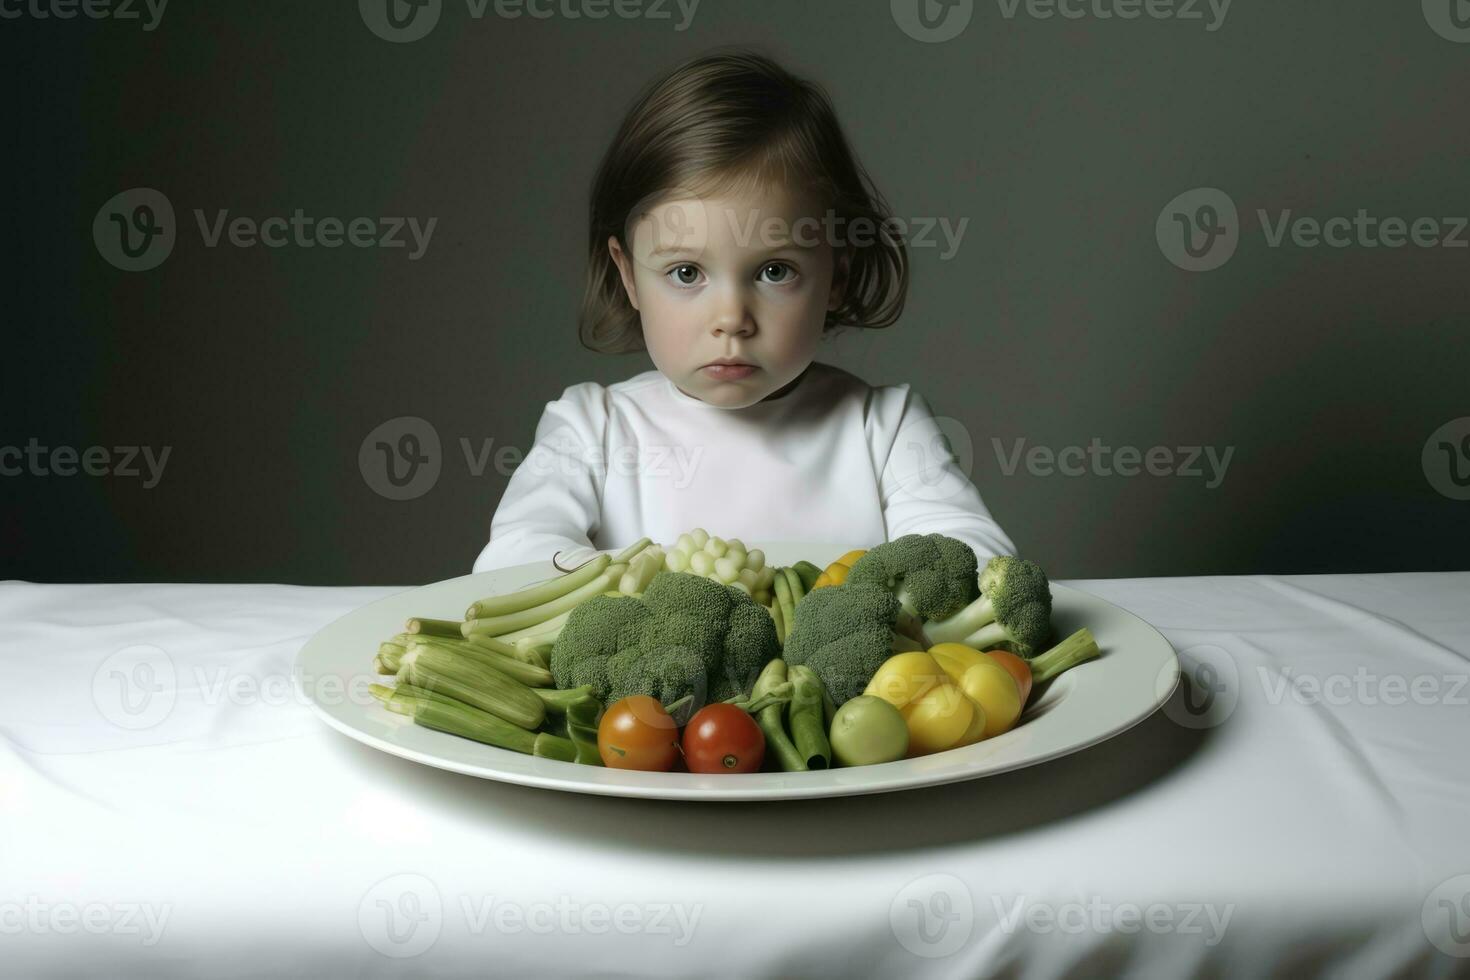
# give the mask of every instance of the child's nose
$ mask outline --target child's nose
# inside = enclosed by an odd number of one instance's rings
[[[728,294],[721,299],[712,324],[712,329],[716,336],[746,336],[754,332],[755,324],[746,304],[738,294]]]

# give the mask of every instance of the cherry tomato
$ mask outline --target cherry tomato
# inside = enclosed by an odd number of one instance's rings
[[[668,771],[673,767],[679,753],[678,730],[673,719],[655,698],[645,695],[634,695],[618,700],[607,709],[598,727],[598,749],[603,762],[608,768],[647,771]]]
[[[985,652],[985,655],[1007,670],[1016,681],[1020,695],[1020,700],[1023,708],[1027,702],[1032,686],[1032,674],[1030,666],[1025,660],[1005,650],[996,649]]]
[[[759,771],[764,757],[765,738],[755,720],[743,709],[731,704],[716,703],[705,706],[690,719],[684,731],[682,746],[691,773],[749,773]]]

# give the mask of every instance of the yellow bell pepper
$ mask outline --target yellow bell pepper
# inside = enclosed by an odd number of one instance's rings
[[[840,585],[846,581],[852,565],[865,554],[866,549],[859,549],[848,552],[831,563],[827,567],[817,579],[813,585],[813,589],[831,585]]]
[[[987,719],[983,739],[1009,730],[1019,718],[1023,705],[1018,684],[1014,676],[996,661],[981,651],[959,643],[942,643],[931,647],[928,653],[961,689],[972,699],[984,707]]]
[[[985,708],[969,696],[936,659],[927,652],[915,651],[895,655],[886,660],[870,680],[864,692],[889,702],[899,709],[909,731],[909,758],[970,744],[983,738],[987,721]]]

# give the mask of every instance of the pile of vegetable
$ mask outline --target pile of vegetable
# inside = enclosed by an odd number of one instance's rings
[[[539,585],[473,602],[462,621],[418,618],[379,648],[374,668],[395,682],[371,686],[386,708],[418,724],[509,750],[563,761],[637,770],[718,773],[810,770],[881,763],[965,746],[1015,727],[1034,689],[1100,652],[1086,628],[1053,644],[1050,585],[1044,572],[1029,560],[1003,555],[980,565],[971,546],[942,534],[910,535],[844,555],[824,569],[803,561],[788,567],[768,566],[761,551],[694,529],[666,548],[645,538],[617,555],[602,554]]]

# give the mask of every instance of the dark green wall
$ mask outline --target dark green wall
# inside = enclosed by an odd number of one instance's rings
[[[579,380],[616,381],[650,367],[645,357],[601,358],[578,347],[573,318],[582,287],[585,201],[592,170],[631,96],[654,72],[715,45],[748,42],[829,88],[860,156],[899,215],[967,223],[957,251],[915,246],[912,293],[902,322],[886,332],[838,338],[823,357],[877,383],[910,381],[946,421],[992,510],[1023,550],[1061,577],[1470,568],[1470,508],[1447,468],[1470,424],[1430,436],[1470,410],[1470,229],[1458,232],[1459,247],[1326,246],[1272,245],[1257,213],[1311,217],[1436,218],[1443,236],[1470,211],[1469,40],[1450,40],[1449,2],[1233,2],[1221,23],[1202,1],[1201,18],[1040,18],[998,2],[975,2],[959,35],[935,44],[911,38],[885,0],[703,0],[684,31],[673,18],[473,18],[465,0],[446,0],[428,36],[406,44],[380,39],[352,2],[174,2],[151,32],[138,21],[37,18],[0,19],[7,180],[0,447],[108,446],[171,447],[157,487],[136,476],[0,476],[0,578],[410,584],[464,573],[481,546],[510,469],[471,474],[458,440],[527,449],[543,404]],[[193,209],[210,214],[438,218],[422,259],[404,249],[204,246]],[[1062,475],[1000,465],[1020,439],[1025,446],[1206,447],[1233,455],[1218,487],[1191,476]],[[124,272],[99,254],[92,221],[112,196],[137,186],[161,190],[175,211],[177,242],[156,269]],[[428,419],[441,439],[440,474],[432,489],[408,501],[376,494],[359,466],[359,450],[374,427],[403,415]],[[1164,207],[1191,188],[1220,188],[1238,211],[1235,254],[1212,271],[1184,271],[1166,256],[1173,211],[1195,216],[1200,200]]]

